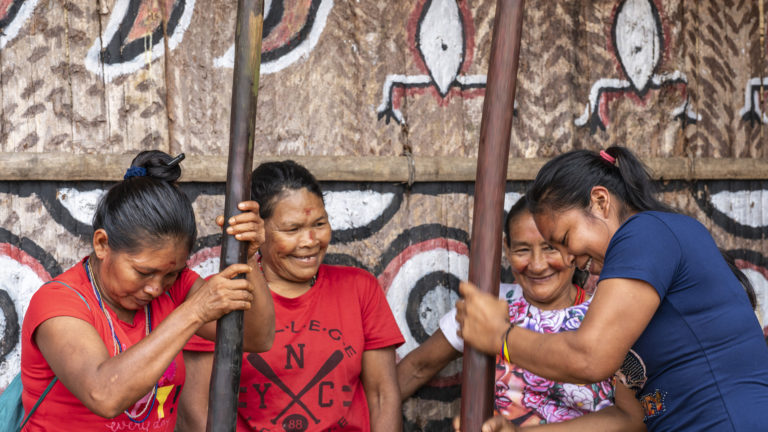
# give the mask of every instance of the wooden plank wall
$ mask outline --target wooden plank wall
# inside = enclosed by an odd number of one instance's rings
[[[453,305],[457,281],[466,276],[472,200],[472,160],[476,155],[495,0],[403,0],[387,2],[339,0],[270,0],[267,5],[255,147],[257,160],[295,157],[317,171],[328,192],[327,202],[335,233],[329,261],[363,266],[379,278],[408,343],[397,351],[401,357],[435,330],[439,316]],[[218,234],[212,219],[223,206],[222,167],[227,148],[235,8],[230,0],[8,0],[0,12],[0,276],[1,331],[0,388],[19,370],[18,328],[29,298],[39,284],[61,272],[89,252],[90,219],[96,199],[122,172],[126,160],[141,149],[155,148],[188,155],[185,190],[194,201],[201,233],[190,263],[203,274],[215,268]],[[767,79],[764,0],[527,0],[511,152],[507,207],[519,196],[544,159],[574,148],[600,149],[614,144],[627,145],[652,164],[663,182],[664,199],[700,219],[746,271],[761,294],[763,314],[768,316],[768,193],[765,100],[762,84]],[[405,404],[406,430],[444,430],[459,406],[458,363]]]

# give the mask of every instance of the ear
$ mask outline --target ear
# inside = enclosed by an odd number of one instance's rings
[[[590,193],[590,210],[593,215],[598,216],[606,220],[611,212],[612,197],[609,191],[603,186],[597,186],[593,187]]]
[[[104,229],[100,228],[94,232],[93,239],[93,244],[94,252],[99,260],[103,260],[108,254],[110,250],[108,243],[108,235]]]
[[[503,234],[502,247],[503,253],[505,258],[508,263],[510,262],[511,252],[511,250],[509,244],[509,240],[506,234]]]

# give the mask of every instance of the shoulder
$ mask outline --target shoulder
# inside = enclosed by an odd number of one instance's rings
[[[499,299],[505,300],[509,302],[513,302],[523,297],[522,287],[520,285],[512,283],[513,284],[501,283],[499,290]]]
[[[630,217],[622,226],[619,231],[657,229],[655,230],[664,229],[674,233],[676,228],[704,228],[702,224],[697,220],[689,216],[677,213],[673,213],[653,211],[647,211],[638,213]]]
[[[31,298],[23,322],[23,332],[31,334],[38,325],[48,319],[58,316],[71,316],[90,321],[91,313],[98,305],[93,294],[82,264],[78,264],[40,287]]]

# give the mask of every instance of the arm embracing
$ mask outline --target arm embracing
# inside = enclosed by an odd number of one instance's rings
[[[620,366],[627,352],[649,323],[660,303],[659,295],[651,285],[641,280],[616,278],[601,281],[580,327],[575,331],[550,334],[542,334],[515,327],[508,333],[507,340],[509,354],[512,362],[542,377],[564,382],[580,383],[601,381],[611,376]],[[470,283],[464,282],[459,289],[464,298],[457,303],[457,319],[460,323],[461,334],[465,341],[479,350],[491,354],[498,353],[502,347],[502,338],[506,330],[505,311],[497,305],[498,300],[480,292]]]

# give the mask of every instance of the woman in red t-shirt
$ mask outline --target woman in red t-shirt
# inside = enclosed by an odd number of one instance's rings
[[[245,310],[245,349],[261,352],[270,348],[274,335],[274,310],[262,273],[250,269],[258,263],[232,265],[205,282],[185,266],[196,236],[196,224],[191,202],[175,183],[181,173],[179,165],[183,155],[174,159],[160,151],[149,151],[138,154],[122,181],[111,188],[100,201],[93,222],[93,253],[35,293],[25,316],[22,331],[22,359],[23,405],[28,413],[55,375],[58,380],[26,424],[24,431],[79,430],[119,431],[134,430],[171,432],[175,428],[178,397],[184,384],[185,372],[181,349],[194,333],[211,340],[215,335],[215,319],[233,310]],[[249,243],[254,252],[263,239],[263,223],[257,213],[258,204],[251,201],[239,204],[244,213],[231,218],[227,232]],[[246,279],[231,279],[245,273]]]
[[[252,198],[260,204],[259,211],[265,225],[265,242],[260,246],[261,268],[271,292],[275,308],[276,328],[274,347],[266,353],[244,353],[242,367],[237,426],[238,431],[395,431],[401,429],[401,405],[395,371],[395,348],[404,342],[382,290],[376,278],[366,271],[355,268],[321,264],[332,236],[320,185],[308,170],[292,161],[263,163],[252,174]],[[195,363],[201,365],[194,374],[201,385],[198,391],[184,393],[182,406],[185,431],[202,430],[205,424],[206,380],[210,373],[210,360]]]

